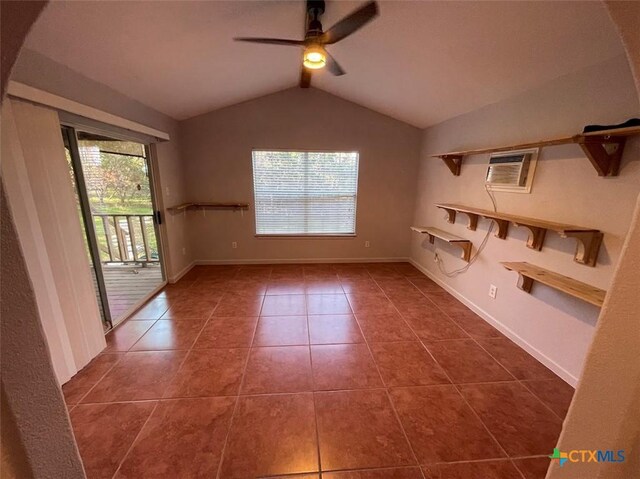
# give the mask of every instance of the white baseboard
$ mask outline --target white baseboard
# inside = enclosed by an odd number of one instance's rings
[[[219,260],[194,260],[179,272],[172,276],[168,277],[169,283],[176,283],[196,265],[239,265],[262,264],[287,264],[310,263],[318,264],[327,263],[373,263],[380,262],[384,263],[403,262],[409,262],[409,258],[399,257],[401,258],[310,258],[288,259],[241,259]]]
[[[288,259],[241,259],[219,260],[197,260],[193,263],[197,265],[238,265],[261,264],[283,264],[312,263],[316,264],[329,263],[378,263],[409,262],[409,258],[399,257],[401,258],[310,258]]]
[[[199,264],[195,261],[192,261],[191,263],[186,266],[180,271],[176,274],[172,276],[168,277],[169,284],[170,283],[175,283],[178,281],[186,274],[197,264]]]
[[[579,379],[573,375],[550,358],[533,346],[512,330],[504,325],[494,317],[461,294],[410,257],[409,262],[453,296],[464,304],[486,321],[534,357],[566,382],[575,388]]]

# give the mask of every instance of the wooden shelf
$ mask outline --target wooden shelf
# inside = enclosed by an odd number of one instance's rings
[[[190,209],[202,208],[223,209],[249,209],[249,203],[214,202],[193,202],[189,203],[185,203],[170,207],[166,210],[173,212],[177,212],[184,211]]]
[[[433,244],[435,237],[450,244],[460,247],[462,250],[462,259],[469,263],[471,254],[472,244],[470,241],[453,235],[437,228],[431,227],[425,227],[411,226],[412,230],[429,236],[429,242]]]
[[[603,235],[599,230],[581,227],[503,213],[455,204],[435,204],[439,208],[444,209],[448,215],[447,221],[454,224],[457,213],[464,213],[468,218],[468,230],[476,230],[478,218],[482,217],[494,221],[498,228],[495,236],[501,239],[506,239],[509,223],[527,228],[529,235],[527,247],[538,251],[542,249],[547,230],[554,231],[564,238],[572,237],[577,239],[577,245],[574,260],[579,263],[591,266],[595,266]]]
[[[617,176],[621,157],[625,146],[626,137],[640,134],[640,127],[623,128],[584,133],[571,136],[566,136],[506,146],[458,151],[432,155],[433,157],[442,159],[454,176],[459,176],[464,157],[486,153],[502,152],[567,144],[579,144],[599,176]]]
[[[507,269],[519,273],[519,278],[518,287],[530,294],[533,282],[538,282],[567,294],[583,300],[598,307],[602,307],[607,292],[571,278],[545,269],[525,262],[502,262],[501,264]]]

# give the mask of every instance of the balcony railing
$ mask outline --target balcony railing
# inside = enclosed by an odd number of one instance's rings
[[[157,242],[154,225],[153,215],[119,214],[92,214],[96,233],[96,237],[100,251],[101,263],[155,263],[159,261]]]

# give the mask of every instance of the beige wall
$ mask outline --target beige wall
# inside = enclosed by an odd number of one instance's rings
[[[589,448],[608,450],[624,450],[627,459],[624,463],[572,464],[561,468],[555,460],[546,476],[550,479],[582,479],[586,477],[597,479],[635,479],[640,477],[640,364],[637,357],[640,346],[640,336],[638,325],[640,306],[639,288],[640,276],[640,195],[631,226],[600,317],[577,390],[563,427],[558,446],[562,451]],[[640,8],[640,2],[628,1],[605,2],[626,46],[629,62],[634,68],[636,86],[640,97]]]
[[[359,151],[359,175],[356,238],[336,239],[294,239],[256,238],[253,206],[248,212],[214,211],[187,213],[193,258],[204,261],[219,261],[378,258],[406,258],[409,250],[409,230],[414,204],[420,136],[418,129],[316,89],[293,88],[181,122],[182,153],[188,167],[186,180],[190,200],[211,201],[245,201],[253,204],[252,149],[279,149]],[[238,243],[238,249],[230,248],[233,241]],[[371,248],[364,248],[365,241],[370,241]]]
[[[170,141],[156,144],[153,149],[156,163],[157,179],[159,185],[160,207],[183,203],[185,190],[178,129],[178,123],[173,119],[84,76],[33,51],[23,50],[17,62],[11,79],[55,94],[130,120],[167,132],[172,137]],[[174,278],[192,262],[187,252],[181,253],[187,245],[184,218],[174,218],[161,226],[161,233],[165,247],[167,272],[169,279]]]
[[[549,231],[541,253],[525,247],[526,230],[511,227],[506,241],[491,237],[483,253],[467,273],[451,278],[444,277],[434,262],[434,248],[417,235],[413,237],[412,258],[438,280],[568,381],[576,385],[599,313],[597,308],[543,286],[534,286],[533,294],[528,295],[516,288],[517,275],[504,269],[498,261],[527,261],[603,288],[608,288],[629,226],[634,204],[640,188],[640,141],[636,138],[627,145],[619,177],[600,179],[577,145],[544,148],[540,153],[531,194],[495,193],[499,211],[601,229],[605,235],[596,268],[592,268],[573,262],[575,240],[562,238]],[[541,88],[453,119],[426,130],[424,135],[415,220],[418,224],[436,226],[473,241],[475,252],[490,224],[484,219],[475,232],[468,231],[462,214],[454,226],[446,223],[443,211],[433,206],[436,202],[450,202],[491,209],[491,202],[483,187],[488,155],[478,155],[465,159],[460,177],[453,177],[441,160],[430,158],[431,154],[467,148],[501,145],[577,133],[588,123],[616,123],[639,114],[638,100],[626,58],[620,57],[605,63],[558,79]],[[448,247],[437,245],[448,271],[463,264]],[[487,295],[490,284],[498,286],[497,298],[493,300]]]

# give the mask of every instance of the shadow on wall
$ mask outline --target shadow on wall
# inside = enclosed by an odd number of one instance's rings
[[[0,420],[2,424],[0,441],[2,445],[1,450],[1,459],[0,466],[3,478],[20,478],[24,479],[33,477],[33,475],[24,451],[24,445],[21,438],[12,412],[6,399],[4,388],[2,388],[0,402]]]
[[[518,293],[524,295],[528,294],[555,310],[573,317],[577,320],[590,326],[595,326],[600,312],[599,308],[576,298],[567,295],[545,285],[536,282],[531,292],[518,291]],[[431,244],[428,239],[424,239],[421,243],[421,248],[433,255],[438,252],[445,252],[446,255],[452,255],[444,260],[448,264],[452,264],[454,259],[460,258],[461,252],[460,248],[441,242],[437,244]],[[463,267],[467,264],[461,260],[456,262],[454,266],[447,266],[447,270],[452,271]],[[526,233],[520,238],[515,239],[523,243],[522,247],[527,248],[524,244],[527,238]],[[518,280],[518,275],[512,272],[513,278],[513,288],[515,288]],[[505,241],[490,237],[489,241]],[[474,245],[472,255],[477,254],[477,249]],[[570,248],[566,251],[573,255],[574,249]],[[478,223],[478,232],[484,226]],[[477,261],[481,262],[485,259],[479,256]],[[486,227],[483,232],[486,233]]]

